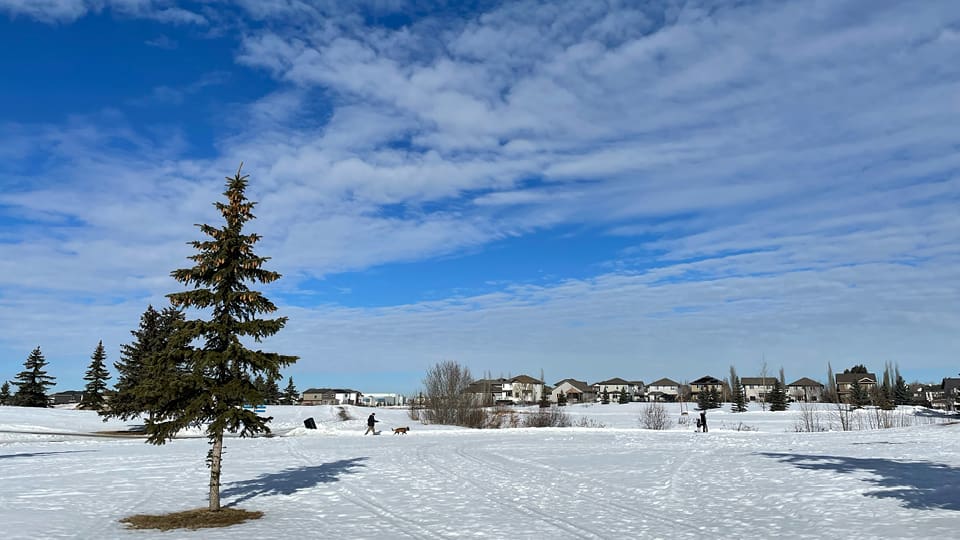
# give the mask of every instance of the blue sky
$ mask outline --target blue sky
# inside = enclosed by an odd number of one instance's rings
[[[228,0],[0,0],[0,165],[0,379],[13,379],[31,350],[41,345],[61,389],[79,388],[91,354],[101,338],[113,363],[146,306],[181,288],[168,274],[186,264],[197,223],[219,223],[212,205],[241,160],[251,177],[250,197],[260,203],[251,230],[264,235],[259,251],[284,278],[266,289],[291,322],[264,346],[302,358],[288,370],[298,386],[347,386],[370,392],[415,392],[428,366],[456,359],[477,375],[545,374],[546,381],[720,377],[734,364],[742,376],[784,368],[787,378],[824,378],[828,361],[836,371],[862,362],[875,371],[894,361],[908,379],[935,380],[960,372],[960,67],[960,12],[953,1],[710,2],[457,2]]]

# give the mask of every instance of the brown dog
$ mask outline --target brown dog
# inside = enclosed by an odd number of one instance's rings
[[[399,427],[393,429],[394,434],[405,434],[409,431],[409,427]]]

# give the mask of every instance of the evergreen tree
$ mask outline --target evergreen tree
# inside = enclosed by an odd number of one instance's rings
[[[736,413],[748,411],[747,410],[745,391],[733,365],[730,369],[731,407],[731,411]]]
[[[602,391],[601,399],[601,403],[604,404],[609,404],[610,402],[609,394],[607,390]]]
[[[9,382],[5,381],[1,387],[0,385],[0,406],[12,404],[12,396],[10,392],[10,386]]]
[[[869,392],[859,383],[859,381],[854,380],[850,387],[849,400],[850,404],[857,408],[861,408],[864,406],[869,404],[870,400]]]
[[[562,391],[558,393],[557,400],[557,405],[560,406],[566,406],[568,402],[567,401],[567,397],[566,393]]]
[[[107,388],[106,381],[111,377],[105,366],[106,355],[101,339],[92,356],[90,365],[84,377],[87,382],[82,399],[81,408],[100,411],[104,408],[104,394]]]
[[[785,411],[789,406],[785,389],[780,379],[774,379],[773,386],[769,394],[770,411]]]
[[[263,392],[264,396],[264,404],[274,405],[279,404],[281,393],[277,380],[278,379],[271,379],[266,382],[265,387]]]
[[[845,369],[843,373],[846,374],[867,374],[868,372],[867,368],[862,364],[857,364],[850,368]]]
[[[703,389],[697,394],[697,406],[699,410],[706,410],[713,407],[710,398],[710,394],[709,390]]]
[[[262,238],[258,234],[243,234],[244,225],[253,218],[254,203],[246,198],[247,177],[238,170],[234,177],[228,177],[224,194],[226,201],[214,203],[226,222],[219,228],[204,224],[198,226],[208,239],[189,243],[198,251],[189,258],[196,264],[192,267],[175,270],[170,275],[193,290],[167,295],[173,306],[184,309],[210,310],[209,319],[186,320],[178,325],[166,359],[168,363],[181,362],[187,369],[177,378],[165,382],[152,407],[156,415],[145,423],[149,442],[162,445],[186,427],[205,424],[210,449],[206,458],[210,469],[209,492],[209,511],[220,511],[220,486],[224,433],[239,433],[241,437],[271,432],[268,425],[271,418],[258,416],[254,411],[242,408],[242,404],[261,403],[264,398],[254,385],[255,376],[261,375],[266,379],[279,379],[281,368],[296,362],[297,357],[249,349],[242,343],[241,338],[251,338],[256,342],[279,332],[287,321],[286,317],[267,319],[259,317],[276,311],[276,306],[259,292],[249,289],[248,283],[268,284],[280,278],[280,274],[261,268],[268,258],[254,255],[254,244]]]
[[[899,372],[898,366],[895,370],[895,376],[896,380],[894,390],[894,405],[907,405],[911,403],[912,399],[911,393],[907,384]]]
[[[710,408],[718,408],[722,407],[722,403],[721,394],[720,390],[716,386],[711,386],[709,392],[709,396],[708,396]]]
[[[101,411],[101,416],[126,420],[142,415],[153,417],[153,408],[169,384],[173,383],[187,369],[169,349],[176,327],[186,319],[182,310],[169,306],[158,312],[151,304],[141,316],[139,328],[130,332],[134,338],[130,344],[121,344],[120,360],[114,364],[118,377],[108,409]]]
[[[300,399],[300,395],[294,384],[292,377],[289,377],[287,385],[282,393],[280,403],[286,405],[296,405]]]
[[[30,354],[24,364],[25,370],[16,375],[14,383],[19,388],[13,397],[13,404],[25,407],[48,407],[49,399],[46,392],[47,388],[55,385],[55,377],[49,376],[43,368],[48,365],[38,345]]]
[[[619,394],[619,404],[626,404],[630,402],[630,394],[625,390],[621,390]]]

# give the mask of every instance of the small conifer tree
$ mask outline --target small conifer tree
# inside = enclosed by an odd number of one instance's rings
[[[868,390],[861,385],[856,379],[850,386],[849,401],[855,408],[861,408],[870,403],[870,396]]]
[[[13,383],[19,387],[13,398],[13,405],[28,407],[48,407],[49,401],[47,394],[47,388],[55,385],[55,377],[48,375],[44,369],[48,364],[38,345],[30,354],[24,364],[24,370],[17,374]]]
[[[283,392],[281,398],[281,404],[290,405],[296,405],[299,401],[300,396],[291,375],[288,379],[288,383]]]
[[[897,366],[895,375],[896,379],[894,390],[894,405],[907,405],[911,403],[912,397],[908,386],[899,372],[899,368]]]
[[[709,390],[703,389],[697,394],[697,406],[699,410],[706,410],[712,407],[712,403],[710,398],[710,394]]]
[[[626,404],[630,402],[630,394],[625,390],[621,390],[619,394],[619,398],[618,402],[621,404]]]
[[[770,411],[785,411],[788,407],[786,392],[783,385],[779,379],[774,379],[773,386],[768,397],[769,399]]]
[[[601,399],[601,403],[604,404],[608,404],[610,403],[610,399],[608,391],[605,389],[602,393]]]
[[[559,391],[557,397],[557,405],[560,406],[566,406],[568,402],[566,393],[562,391]]]
[[[731,402],[731,411],[738,413],[747,411],[746,397],[744,389],[740,379],[736,372],[735,368],[731,365],[730,370]]]
[[[91,410],[99,411],[104,409],[105,400],[104,395],[107,388],[107,380],[111,377],[105,366],[106,354],[101,340],[98,344],[92,356],[90,365],[84,377],[87,382],[82,399],[81,408]]]
[[[12,396],[10,392],[10,386],[9,382],[5,381],[0,388],[0,405],[12,405]]]

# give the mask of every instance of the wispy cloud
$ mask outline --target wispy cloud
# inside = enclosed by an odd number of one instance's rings
[[[766,356],[800,376],[817,376],[825,362],[900,360],[932,373],[949,365],[960,331],[956,307],[960,297],[960,161],[956,126],[960,120],[959,14],[952,3],[802,2],[692,3],[613,7],[598,4],[514,2],[474,15],[418,16],[401,28],[369,25],[363,16],[317,17],[343,8],[339,3],[240,2],[245,14],[261,22],[242,31],[236,62],[270,79],[277,89],[242,107],[234,121],[252,129],[217,141],[220,156],[199,161],[181,146],[146,135],[117,113],[61,126],[6,125],[3,139],[13,141],[3,167],[16,184],[0,196],[0,214],[19,220],[1,265],[2,323],[15,331],[6,347],[33,347],[43,328],[18,313],[22,307],[79,335],[97,332],[70,308],[85,300],[105,320],[135,321],[145,302],[172,290],[168,271],[183,264],[192,223],[215,221],[210,204],[221,187],[216,180],[245,160],[260,216],[255,225],[265,237],[263,250],[290,280],[276,289],[281,295],[298,288],[298,280],[475,250],[508,237],[579,224],[634,243],[600,276],[502,288],[494,294],[383,308],[285,307],[291,327],[275,341],[305,359],[295,369],[306,373],[334,359],[371,372],[402,364],[416,370],[442,357],[463,359],[480,370],[546,372],[562,376],[694,376]],[[45,20],[70,21],[92,7],[82,2],[50,2],[43,10],[0,0],[0,10]],[[128,15],[174,9],[166,3],[141,2],[112,8]],[[401,9],[384,3],[383,14]]]
[[[177,6],[173,0],[0,0],[0,12],[4,12],[14,17],[26,17],[46,23],[67,23],[72,22],[90,13],[99,13],[106,10],[119,16],[155,20],[163,23],[205,25],[208,21],[203,15]]]

